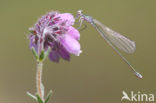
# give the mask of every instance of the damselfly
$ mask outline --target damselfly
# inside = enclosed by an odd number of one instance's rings
[[[128,61],[118,50],[119,49],[125,52],[131,54],[129,53],[134,53],[136,49],[135,42],[131,40],[116,32],[112,30],[97,20],[92,18],[91,16],[84,15],[82,12],[82,10],[79,10],[77,13],[77,18],[79,18],[80,28],[83,22],[84,21],[85,21],[91,24],[99,33],[110,46],[121,58],[125,63],[127,63],[130,68],[138,78],[142,78],[142,75],[134,69],[134,68]]]

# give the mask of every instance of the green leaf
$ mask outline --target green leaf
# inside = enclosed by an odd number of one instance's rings
[[[44,103],[47,103],[50,98],[52,95],[52,90],[50,90],[46,98]]]
[[[36,95],[38,103],[44,103],[38,94]]]
[[[33,46],[32,48],[32,52],[36,59],[37,59],[38,61],[39,57],[35,49],[34,48]]]
[[[37,97],[28,92],[26,92],[29,97],[31,97],[31,98],[36,100],[37,102]]]

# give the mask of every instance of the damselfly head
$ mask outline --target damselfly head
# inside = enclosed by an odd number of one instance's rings
[[[77,12],[77,16],[81,16],[82,14],[82,10],[78,10]]]
[[[82,14],[83,11],[82,10],[78,10],[77,12],[78,14]]]

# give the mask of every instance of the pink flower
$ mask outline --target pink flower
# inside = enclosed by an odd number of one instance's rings
[[[71,26],[74,24],[75,20],[73,16],[69,13],[65,13],[61,14],[57,12],[50,12],[40,18],[37,22],[34,27],[30,28],[31,33],[29,37],[30,43],[30,48],[34,48],[38,54],[39,55],[40,55],[42,51],[47,51],[49,47],[50,48],[51,48],[49,55],[50,60],[54,61],[55,62],[59,62],[59,59],[62,58],[66,60],[70,60],[70,54],[73,54],[77,56],[81,53],[79,41],[78,43],[79,38],[80,40],[80,35],[78,30]]]

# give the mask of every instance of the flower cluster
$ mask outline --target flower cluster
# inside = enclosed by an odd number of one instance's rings
[[[62,14],[58,12],[50,12],[40,18],[34,26],[35,27],[32,27],[28,30],[32,33],[29,36],[30,43],[30,47],[31,49],[34,48],[34,49],[38,55],[41,55],[42,50],[43,51],[45,52],[50,48],[49,56],[50,60],[54,61],[55,62],[59,62],[60,58],[62,58],[66,60],[70,60],[70,54],[73,54],[77,56],[81,53],[79,41],[80,37],[80,35],[77,29],[75,29],[72,25],[74,24],[75,20],[73,16],[69,13],[62,13]]]

